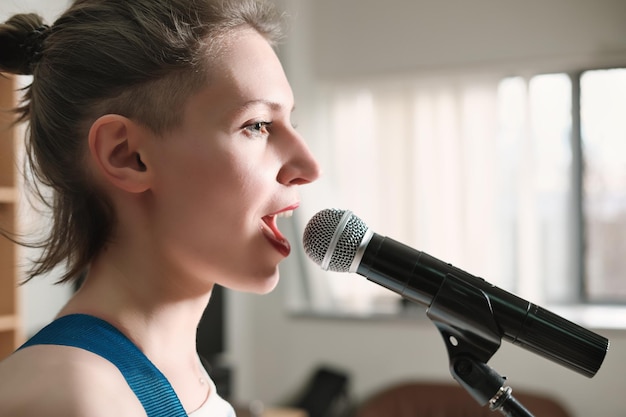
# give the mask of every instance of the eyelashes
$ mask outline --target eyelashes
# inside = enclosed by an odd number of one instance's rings
[[[245,125],[244,124],[243,129],[245,134],[251,137],[265,137],[269,135],[272,122],[266,121],[256,121]]]
[[[269,121],[254,121],[256,122],[249,123],[243,126],[244,133],[252,137],[264,137],[269,135],[272,130],[273,122]],[[298,126],[294,123],[291,123],[291,128],[295,130]]]
[[[272,122],[263,121],[259,121],[247,126],[248,130],[255,132],[267,132],[269,128],[272,124]]]

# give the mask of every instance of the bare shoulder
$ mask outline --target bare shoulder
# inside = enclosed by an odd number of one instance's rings
[[[103,416],[130,417],[146,417],[144,409],[117,368],[106,360],[90,352],[72,347],[45,345],[39,345],[20,350],[0,363],[0,417],[61,416],[66,417],[81,416],[98,417]]]

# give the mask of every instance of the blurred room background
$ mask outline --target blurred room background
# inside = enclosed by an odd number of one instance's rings
[[[267,296],[223,292],[217,312],[223,325],[215,359],[230,369],[230,393],[239,404],[257,400],[269,405],[289,403],[319,366],[329,366],[349,375],[349,397],[356,403],[386,386],[405,380],[452,381],[443,340],[420,307],[403,304],[395,295],[356,275],[325,273],[305,257],[300,247],[301,233],[308,219],[320,209],[335,207],[351,210],[376,231],[451,263],[608,337],[612,341],[605,363],[591,380],[505,342],[489,364],[507,377],[512,388],[543,393],[560,400],[576,417],[591,416],[616,417],[626,415],[626,401],[621,391],[626,377],[626,117],[626,2],[619,0],[474,0],[438,0],[275,0],[290,16],[287,38],[278,50],[297,98],[294,121],[323,165],[324,178],[302,190],[302,205],[294,217],[281,223],[295,250],[281,266],[281,284]],[[22,321],[27,336],[49,321],[71,293],[72,288],[52,285],[54,276],[32,281],[20,289]],[[0,18],[18,12],[40,11],[51,22],[67,4],[66,0],[1,0]],[[38,227],[38,217],[23,204],[19,213],[23,229]]]

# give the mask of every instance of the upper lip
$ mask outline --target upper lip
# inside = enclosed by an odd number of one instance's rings
[[[292,211],[298,208],[300,204],[299,202],[296,202],[279,210],[269,214],[264,217],[272,217],[285,212]]]

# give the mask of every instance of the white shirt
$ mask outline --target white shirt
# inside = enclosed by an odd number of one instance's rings
[[[189,414],[189,417],[236,417],[235,411],[231,405],[220,396],[213,381],[205,371],[205,380],[208,381],[209,387],[209,395],[203,404],[196,410]]]

